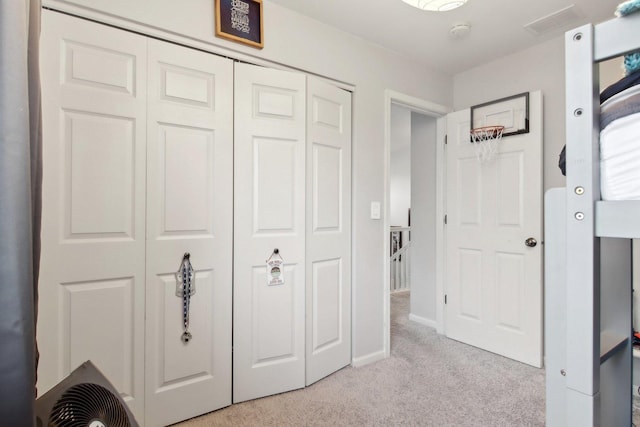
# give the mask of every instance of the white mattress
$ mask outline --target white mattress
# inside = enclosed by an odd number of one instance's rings
[[[601,199],[606,200],[640,200],[640,111],[617,119],[608,124],[600,133]]]

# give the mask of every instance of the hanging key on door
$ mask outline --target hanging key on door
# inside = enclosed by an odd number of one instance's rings
[[[176,296],[181,297],[182,299],[182,307],[183,333],[181,337],[182,342],[186,344],[192,339],[192,335],[189,331],[189,324],[190,302],[191,297],[195,294],[195,273],[190,261],[190,253],[185,253],[181,262],[180,268],[176,273]]]

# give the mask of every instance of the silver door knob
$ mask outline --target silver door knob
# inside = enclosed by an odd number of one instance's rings
[[[537,240],[534,238],[530,237],[525,240],[525,245],[529,247],[535,247],[537,244]]]

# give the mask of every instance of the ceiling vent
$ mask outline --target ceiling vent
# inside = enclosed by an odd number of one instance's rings
[[[557,31],[566,31],[578,25],[581,15],[573,4],[569,6],[552,13],[527,24],[523,27],[534,35],[541,35]]]

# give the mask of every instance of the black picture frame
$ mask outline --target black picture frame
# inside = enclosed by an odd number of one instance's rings
[[[471,129],[487,126],[505,126],[501,137],[529,133],[529,91],[515,95],[498,99],[481,104],[476,105],[471,107],[471,117],[470,119]]]
[[[263,5],[262,0],[215,0],[215,36],[237,42],[260,49],[264,47],[263,32]]]

